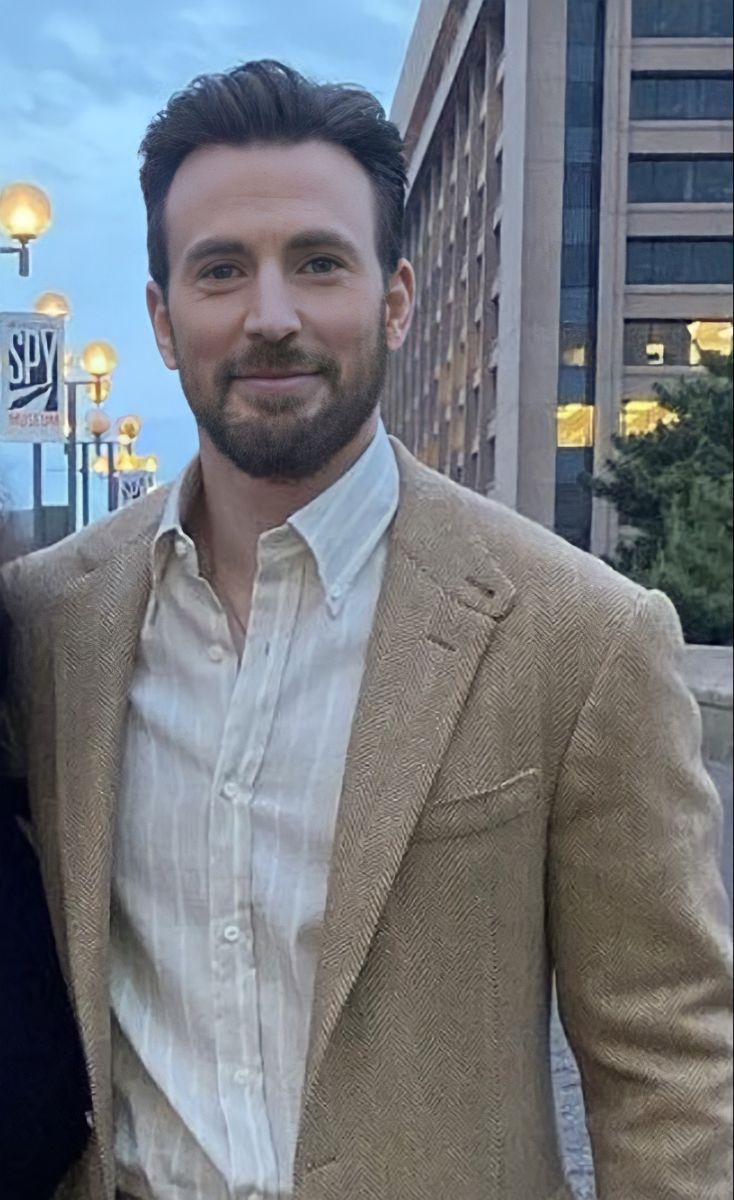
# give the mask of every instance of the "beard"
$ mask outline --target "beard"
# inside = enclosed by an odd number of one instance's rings
[[[381,309],[372,342],[346,372],[333,357],[300,351],[291,346],[263,344],[242,357],[223,360],[217,368],[211,387],[207,388],[178,346],[176,350],[181,386],[198,425],[227,459],[248,476],[282,482],[295,482],[311,478],[324,468],[338,452],[351,442],[375,411],[384,385],[387,367],[388,347]],[[246,409],[232,391],[234,381],[243,375],[256,374],[258,370],[317,372],[320,376],[327,399],[320,401],[317,413],[309,412],[311,404],[297,395],[249,394]]]

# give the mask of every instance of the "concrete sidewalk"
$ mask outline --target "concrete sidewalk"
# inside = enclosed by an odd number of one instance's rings
[[[683,668],[684,678],[697,700],[701,709],[703,728],[703,753],[707,761],[727,765],[732,765],[732,725],[733,653],[731,647],[690,646],[686,647]]]

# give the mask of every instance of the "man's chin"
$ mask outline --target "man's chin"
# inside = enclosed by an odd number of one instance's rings
[[[275,416],[244,417],[241,413],[215,428],[205,426],[209,438],[219,452],[239,469],[254,478],[283,482],[298,482],[317,474],[323,467],[329,456],[328,450],[318,432],[318,420],[304,420],[302,414],[286,412]]]

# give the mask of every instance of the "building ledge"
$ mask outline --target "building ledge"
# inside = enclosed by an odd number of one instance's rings
[[[734,207],[732,202],[721,201],[717,202],[695,202],[691,201],[677,202],[633,202],[628,204],[628,214],[647,213],[656,214],[675,213],[699,213],[708,214],[725,213],[731,215]]]
[[[734,306],[731,287],[727,285],[626,285],[624,300],[624,315],[625,319],[674,320],[731,320]]]
[[[732,293],[732,287],[728,284],[696,284],[681,283],[656,285],[648,284],[626,284],[625,291],[628,296],[650,295],[652,297],[662,297],[670,295],[698,296],[725,296],[731,299]]]
[[[701,39],[669,38],[632,39],[631,64],[632,71],[731,71],[732,39],[707,38]]]
[[[724,201],[719,203],[693,202],[669,203],[635,204],[628,205],[628,236],[633,237],[731,237],[733,205]]]
[[[655,155],[698,156],[731,154],[734,125],[732,121],[709,120],[705,121],[687,120],[660,121],[631,121],[629,127],[629,152],[633,155],[650,156]]]
[[[664,365],[644,366],[626,365],[624,369],[623,384],[623,396],[625,400],[638,396],[654,395],[655,384],[671,383],[694,376],[703,374],[702,368],[692,365],[674,366]]]

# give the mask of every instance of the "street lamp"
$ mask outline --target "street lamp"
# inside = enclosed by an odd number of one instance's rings
[[[117,426],[117,437],[106,442],[107,457],[99,455],[92,464],[92,472],[101,477],[107,477],[110,498],[108,508],[118,507],[113,501],[115,484],[119,490],[118,498],[125,502],[138,498],[155,487],[159,461],[156,455],[141,456],[135,453],[135,443],[142,429],[142,421],[138,416],[130,415],[119,419]],[[90,412],[89,419],[97,415]],[[97,442],[98,453],[101,448]]]
[[[65,384],[67,395],[67,421],[68,429],[66,450],[68,457],[68,498],[71,532],[76,529],[77,500],[77,430],[78,426],[77,391],[81,385],[87,389],[94,404],[99,407],[109,393],[111,385],[110,376],[118,364],[117,353],[110,343],[102,341],[88,343],[80,357],[81,366],[87,373],[87,377],[82,379],[67,379]],[[82,462],[81,466],[82,486],[83,524],[87,525],[89,518],[89,479],[88,444],[85,440],[82,444]],[[90,430],[97,446],[102,435]],[[112,480],[107,503],[112,507]],[[99,416],[106,420],[105,416],[100,411]]]
[[[34,311],[41,314],[53,317],[62,317],[66,319],[71,316],[71,306],[69,300],[64,294],[56,292],[46,292],[37,298],[34,305]]]
[[[29,183],[17,182],[6,186],[0,193],[0,228],[14,241],[19,242],[17,246],[0,246],[0,254],[19,254],[19,274],[23,277],[30,275],[30,256],[29,243],[46,232],[52,222],[52,209],[47,195],[39,188]]]
[[[119,361],[116,350],[110,343],[103,341],[96,341],[88,344],[85,348],[80,359],[82,367],[91,375],[99,377],[109,375],[116,367]]]

